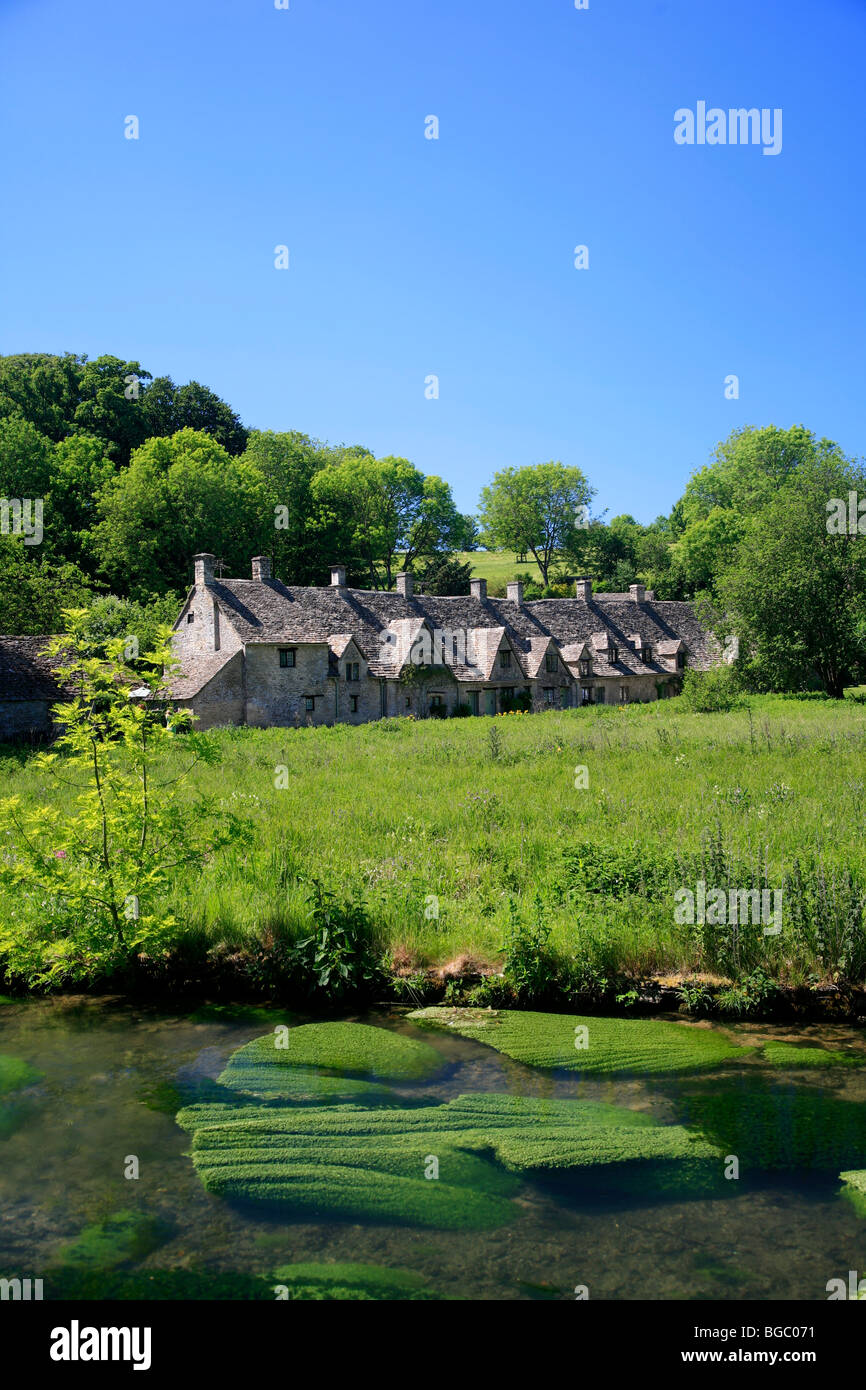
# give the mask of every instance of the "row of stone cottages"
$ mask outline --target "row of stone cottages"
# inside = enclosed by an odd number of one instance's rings
[[[575,598],[524,601],[521,583],[509,583],[505,600],[488,597],[484,579],[472,580],[470,596],[428,596],[414,589],[412,574],[398,575],[396,592],[349,589],[342,565],[333,566],[330,587],[289,587],[272,578],[270,560],[256,556],[249,579],[216,579],[212,554],[194,557],[194,581],[175,626],[174,643],[180,673],[170,682],[173,701],[194,711],[202,729],[225,724],[276,725],[361,723],[387,716],[464,712],[491,715],[522,707],[540,709],[653,700],[678,691],[686,664],[703,670],[720,659],[717,646],[686,602],[661,602],[637,583],[627,593],[594,594],[590,579],[577,580]],[[50,703],[61,696],[43,651],[47,639],[4,637],[0,639],[0,735],[14,737],[48,729]]]

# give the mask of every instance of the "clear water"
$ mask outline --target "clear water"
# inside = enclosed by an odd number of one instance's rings
[[[193,1100],[200,1082],[217,1077],[232,1050],[269,1029],[268,1022],[200,1021],[107,999],[69,998],[0,1006],[0,1052],[24,1058],[45,1076],[15,1099],[10,1132],[0,1139],[0,1274],[38,1277],[56,1261],[60,1247],[116,1210],[140,1209],[165,1221],[169,1238],[132,1268],[147,1270],[175,1268],[264,1274],[292,1260],[351,1261],[415,1270],[444,1297],[470,1299],[573,1298],[575,1285],[586,1284],[593,1299],[826,1299],[826,1281],[866,1267],[866,1223],[838,1193],[838,1182],[806,1173],[775,1177],[752,1187],[732,1181],[727,1195],[709,1200],[602,1200],[582,1194],[579,1181],[524,1183],[512,1224],[493,1231],[443,1232],[379,1224],[300,1220],[236,1210],[203,1190],[186,1153],[191,1139],[173,1121],[177,1089],[184,1101]],[[469,1091],[568,1096],[609,1101],[675,1121],[678,1088],[693,1083],[667,1078],[584,1079],[538,1074],[473,1041],[414,1028],[395,1012],[353,1017],[422,1038],[442,1053],[448,1066],[434,1081],[405,1087],[406,1094],[438,1101]],[[779,1080],[866,1104],[866,1069],[834,1069],[830,1072],[777,1074]],[[788,1029],[765,1026],[751,1030],[789,1040],[866,1050],[862,1033],[841,1026]],[[123,1177],[126,1157],[135,1154],[141,1163],[138,1181]],[[722,1070],[713,1074],[715,1086],[734,1084]]]

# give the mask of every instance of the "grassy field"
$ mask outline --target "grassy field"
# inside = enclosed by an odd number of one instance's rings
[[[517,574],[528,574],[540,583],[542,582],[540,569],[531,554],[527,554],[526,561],[518,561],[515,552],[501,551],[496,552],[476,551],[459,553],[457,557],[461,563],[469,563],[472,567],[472,578],[485,578],[491,588],[502,588]]]
[[[237,946],[306,932],[303,876],[314,875],[343,897],[365,900],[381,944],[409,965],[441,965],[464,953],[496,963],[510,924],[546,925],[554,949],[583,963],[590,974],[713,971],[731,976],[759,967],[790,983],[830,978],[837,972],[862,979],[865,956],[863,920],[866,704],[753,696],[747,709],[716,715],[688,714],[679,699],[644,705],[445,721],[385,720],[362,727],[217,731],[221,762],[202,769],[189,793],[206,792],[253,824],[253,848],[224,851],[194,881],[177,883],[173,907],[190,948],[207,943]],[[699,876],[721,886],[786,888],[784,930],[777,935],[678,924],[673,917],[677,886],[694,887]],[[4,754],[0,766],[6,792],[39,803],[56,794],[21,751]],[[289,771],[287,789],[276,787],[280,766]]]

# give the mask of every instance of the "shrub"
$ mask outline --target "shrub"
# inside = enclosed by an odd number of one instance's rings
[[[550,990],[557,974],[557,963],[549,945],[551,927],[547,920],[547,913],[538,893],[534,899],[534,920],[530,923],[521,920],[518,904],[513,897],[509,900],[510,922],[502,948],[504,952],[503,975],[506,982],[513,987],[516,997],[522,1002],[540,999]]]
[[[317,879],[311,879],[309,896],[309,918],[314,929],[312,935],[297,944],[293,957],[308,993],[325,992],[330,1000],[339,1000],[354,994],[370,993],[382,981],[382,972],[373,943],[373,934],[364,900],[340,899]]]
[[[736,673],[732,667],[724,665],[706,671],[686,670],[682,681],[682,697],[684,705],[691,713],[711,713],[728,711],[742,706],[744,702],[738,686]]]

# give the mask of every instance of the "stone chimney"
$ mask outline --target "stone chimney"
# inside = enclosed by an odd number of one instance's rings
[[[631,599],[639,603],[644,603],[646,596],[645,586],[641,584],[633,584],[629,586],[629,594]]]
[[[483,603],[487,601],[487,580],[483,578],[470,579],[470,593],[473,598]]]
[[[396,577],[396,585],[397,593],[407,599],[413,598],[414,585],[413,574],[410,572],[399,572]]]
[[[331,586],[341,588],[346,587],[346,570],[345,566],[337,564],[333,564],[330,568],[331,577],[330,582]]]
[[[645,601],[650,602],[654,602],[656,597],[654,590],[648,589],[645,592]]]
[[[592,593],[592,581],[588,578],[580,578],[575,581],[575,595],[577,599],[587,602],[591,601]]]
[[[194,574],[196,586],[205,586],[213,583],[214,579],[215,555],[205,552],[194,555]]]
[[[519,606],[523,601],[523,583],[520,581],[511,581],[507,583],[506,589],[507,601],[515,603]]]
[[[272,577],[272,562],[270,557],[262,556],[257,556],[252,558],[252,576],[253,580],[262,581],[269,581]]]

